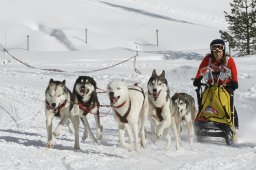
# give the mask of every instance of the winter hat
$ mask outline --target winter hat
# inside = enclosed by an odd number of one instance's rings
[[[218,44],[222,44],[221,45],[225,46],[225,42],[221,39],[217,39],[213,40],[210,44],[210,48],[212,45]]]

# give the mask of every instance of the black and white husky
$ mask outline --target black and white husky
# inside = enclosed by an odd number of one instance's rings
[[[80,123],[79,107],[76,103],[77,103],[77,99],[70,91],[66,86],[65,84],[65,80],[61,82],[59,81],[55,81],[52,79],[50,79],[49,83],[45,92],[45,105],[46,123],[48,140],[47,141],[47,147],[49,148],[53,148],[52,135],[56,136],[55,137],[59,136],[64,125],[67,123],[72,132],[73,131],[74,131],[75,138],[75,143],[74,147],[77,151],[78,150],[80,149],[79,140],[79,121]],[[52,132],[52,121],[54,116],[60,117],[60,121],[54,132]],[[74,130],[72,130],[72,126],[67,122],[71,121],[73,125],[74,129]]]
[[[177,128],[179,139],[180,142],[180,135],[182,128],[182,124],[185,123],[187,127],[188,132],[189,142],[191,144],[193,143],[194,135],[194,130],[193,121],[196,116],[197,112],[195,105],[195,101],[193,97],[191,95],[184,93],[175,93],[171,98],[173,103],[175,106],[174,108],[176,109],[174,114]]]
[[[79,76],[74,85],[73,92],[73,94],[77,97],[78,101],[79,108],[80,112],[80,115],[83,115],[83,117],[86,117],[88,113],[92,113],[94,115],[95,119],[97,132],[96,133],[96,138],[94,136],[92,132],[90,127],[85,127],[85,129],[84,134],[82,139],[85,140],[88,136],[88,134],[94,141],[98,141],[96,139],[101,139],[102,137],[102,127],[100,124],[100,120],[99,111],[100,103],[99,103],[96,91],[96,84],[95,80],[91,77],[87,76]]]
[[[120,143],[122,146],[130,151],[134,149],[137,151],[140,151],[140,146],[146,147],[145,129],[145,125],[148,115],[148,101],[146,97],[142,88],[137,85],[127,86],[125,82],[118,80],[112,80],[107,86],[107,93],[109,97],[111,104],[115,121],[117,122],[119,133]],[[125,129],[128,133],[129,139],[129,143],[125,143]],[[139,133],[140,135],[140,142],[139,139]]]
[[[165,77],[165,73],[164,69],[160,75],[156,75],[156,70],[154,69],[150,78],[147,85],[148,89],[149,111],[149,117],[151,125],[151,131],[152,135],[151,138],[153,142],[156,142],[156,138],[160,138],[164,135],[166,137],[167,141],[166,149],[168,150],[170,146],[171,141],[171,137],[170,132],[172,126],[176,141],[176,149],[180,148],[179,147],[179,143],[178,139],[176,126],[174,118],[170,110],[170,107],[172,107],[172,103],[170,97],[168,83],[166,78]]]

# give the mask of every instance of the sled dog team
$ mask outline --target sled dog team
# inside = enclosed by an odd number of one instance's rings
[[[176,150],[181,146],[180,132],[184,123],[187,127],[189,143],[193,144],[194,135],[193,120],[196,115],[195,101],[192,96],[185,93],[175,93],[171,98],[167,79],[166,79],[164,70],[159,76],[154,69],[148,83],[146,93],[138,84],[128,85],[124,82],[119,80],[112,80],[107,86],[107,94],[109,98],[115,120],[118,126],[120,145],[130,151],[140,151],[141,147],[146,148],[146,143],[145,124],[149,119],[151,127],[151,139],[154,144],[160,138],[164,137],[167,141],[165,149],[169,149],[171,142],[171,131],[174,134],[176,142]],[[95,143],[102,138],[102,126],[100,122],[99,110],[100,104],[97,96],[96,89],[97,85],[93,78],[88,76],[80,76],[75,82],[72,93],[67,87],[65,80],[61,82],[51,79],[45,92],[45,109],[46,117],[47,139],[47,148],[53,148],[52,134],[56,137],[60,135],[64,124],[68,127],[71,133],[75,134],[75,142],[74,146],[75,150],[80,150],[79,139],[79,125],[81,120],[84,126],[84,131],[82,139],[84,140],[89,136]],[[95,118],[96,126],[96,138],[92,132],[86,116],[89,113],[93,113]],[[54,131],[52,121],[54,117],[59,117],[60,121]],[[125,131],[128,135],[128,142],[125,141]]]

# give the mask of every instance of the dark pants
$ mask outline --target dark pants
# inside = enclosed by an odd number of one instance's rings
[[[230,95],[231,113],[232,111],[234,118],[234,124],[236,129],[240,128],[239,127],[239,124],[237,111],[234,105],[234,90],[230,88],[226,88],[227,92],[228,91]]]

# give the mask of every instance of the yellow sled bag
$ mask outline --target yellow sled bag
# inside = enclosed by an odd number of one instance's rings
[[[197,119],[198,120],[202,120],[202,121],[206,120],[220,123],[228,124],[228,125],[233,127],[233,119],[231,106],[230,99],[230,95],[224,86],[216,84],[214,84],[214,85],[206,87],[202,95],[201,102],[201,110],[199,114],[198,112]]]

